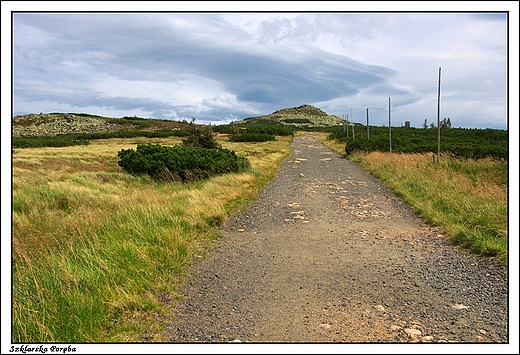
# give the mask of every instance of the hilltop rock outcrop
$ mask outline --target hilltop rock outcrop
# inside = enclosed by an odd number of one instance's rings
[[[80,116],[72,114],[47,114],[42,113],[38,114],[19,115],[13,118],[13,122],[12,133],[13,137],[32,136],[54,136],[59,134],[76,133],[94,133],[111,131],[115,130],[115,124],[108,123],[103,118],[92,116]]]
[[[286,125],[318,127],[323,127],[342,124],[342,119],[337,116],[328,114],[322,110],[312,105],[305,104],[297,107],[280,109],[268,115],[251,118],[248,118],[244,121],[251,122],[261,120],[266,120],[278,122]]]

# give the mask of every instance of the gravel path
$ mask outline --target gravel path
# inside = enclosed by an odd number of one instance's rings
[[[358,165],[343,158],[318,142],[314,134],[296,136],[291,147],[293,154],[282,164],[278,175],[262,192],[259,199],[240,215],[226,221],[218,248],[205,260],[189,268],[189,276],[178,292],[186,296],[174,305],[172,317],[167,321],[167,339],[175,343],[280,342],[317,343],[357,342],[368,343],[439,342],[508,343],[508,281],[507,268],[493,264],[489,260],[468,255],[450,245],[440,230],[430,227],[418,217],[392,192]]]

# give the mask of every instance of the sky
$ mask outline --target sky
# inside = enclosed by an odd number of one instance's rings
[[[193,118],[199,123],[222,124],[271,113],[280,109],[310,104],[339,117],[349,116],[350,121],[366,124],[367,108],[371,125],[389,126],[389,97],[391,126],[401,126],[408,120],[414,128],[437,123],[437,98],[440,68],[440,119],[449,117],[453,127],[508,129],[508,12],[478,12],[468,6],[466,12],[388,12],[350,12],[346,11],[310,12],[223,11],[215,12],[84,12],[15,12],[12,17],[12,115],[31,113],[67,112],[86,113],[112,117],[134,116],[189,121]],[[485,11],[496,11],[509,7],[497,6]],[[375,10],[365,5],[367,11]]]

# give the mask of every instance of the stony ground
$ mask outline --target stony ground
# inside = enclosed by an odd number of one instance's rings
[[[282,164],[279,174],[263,191],[259,199],[240,215],[227,221],[218,247],[208,258],[189,269],[189,276],[179,290],[185,297],[173,305],[172,315],[166,324],[168,340],[175,343],[281,342],[286,343],[402,343],[406,342],[439,343],[457,342],[472,343],[507,343],[509,339],[508,328],[508,270],[486,259],[472,256],[450,245],[441,230],[428,226],[379,181],[368,174],[360,167],[325,147],[311,134],[296,137],[292,146],[293,154]]]
[[[60,134],[83,133],[93,133],[114,131],[116,125],[105,122],[102,118],[79,116],[72,114],[31,114],[13,117],[12,134],[13,137],[33,136],[54,136]]]

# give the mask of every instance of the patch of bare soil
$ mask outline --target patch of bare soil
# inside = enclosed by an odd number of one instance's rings
[[[292,146],[293,155],[282,164],[278,175],[263,191],[259,199],[238,216],[227,221],[222,231],[223,237],[208,259],[196,264],[189,269],[189,275],[179,291],[185,296],[172,306],[172,315],[166,323],[167,339],[174,343],[280,342],[287,343],[444,343],[453,342],[476,343],[508,343],[508,281],[507,268],[495,264],[486,259],[469,255],[449,244],[441,230],[429,226],[417,216],[392,192],[358,165],[345,159],[319,143],[313,133],[296,137]]]

